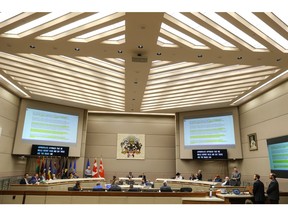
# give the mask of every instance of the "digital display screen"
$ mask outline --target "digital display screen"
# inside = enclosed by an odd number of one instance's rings
[[[235,139],[233,115],[223,115],[206,117],[196,118],[197,117],[191,118],[184,118],[184,147],[193,149],[197,148],[202,149],[200,148],[208,149],[223,148],[221,149],[230,148],[234,148],[236,143]]]
[[[192,150],[193,159],[205,159],[209,160],[210,159],[228,159],[227,149],[211,149],[209,150]]]
[[[69,147],[57,146],[38,145],[32,145],[31,154],[31,155],[44,156],[59,156],[68,157],[69,153]]]
[[[65,143],[76,144],[77,142],[78,120],[79,116],[75,115],[53,112],[43,110],[27,108],[25,118],[22,137],[23,140],[34,140],[56,142],[60,142]]]

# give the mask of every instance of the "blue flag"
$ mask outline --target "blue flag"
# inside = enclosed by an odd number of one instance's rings
[[[86,169],[89,165],[90,166],[89,158],[88,158],[86,166]]]
[[[76,172],[76,158],[74,161],[74,172]]]

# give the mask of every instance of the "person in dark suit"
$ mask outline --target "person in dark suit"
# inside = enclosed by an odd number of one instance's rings
[[[262,181],[260,181],[260,176],[259,174],[255,174],[254,177],[255,182],[253,183],[253,187],[254,203],[257,204],[264,204],[265,202],[265,194],[264,185]]]
[[[142,190],[139,188],[135,188],[132,183],[130,186],[129,184],[129,187],[128,191],[131,192],[139,192]]]
[[[270,173],[269,179],[270,177],[271,181],[269,184],[266,192],[268,196],[268,199],[270,204],[279,204],[279,184],[277,180],[276,179],[276,174],[274,173]]]
[[[28,173],[25,173],[23,178],[21,179],[19,183],[22,184],[29,184],[29,182],[28,177],[29,177]]]
[[[36,174],[30,179],[29,184],[39,184],[39,177],[38,173],[34,173]]]
[[[162,186],[160,188],[160,192],[172,192],[172,190],[170,186],[169,187],[166,181],[164,181]]]
[[[82,191],[82,187],[81,186],[80,181],[77,181],[73,187],[73,191]]]

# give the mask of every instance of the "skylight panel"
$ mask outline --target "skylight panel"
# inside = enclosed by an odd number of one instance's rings
[[[287,50],[288,48],[288,41],[279,34],[272,28],[265,23],[252,13],[250,12],[239,12],[241,13],[236,13],[238,14],[243,18],[254,26],[262,32],[269,37],[274,41],[285,49]]]
[[[107,32],[111,30],[116,29],[120,27],[125,26],[125,21],[122,21],[117,23],[101,28],[96,30],[76,37],[78,39],[86,39],[92,37],[96,35],[103,34],[101,33]]]
[[[174,44],[168,40],[165,39],[161,37],[158,37],[158,41],[163,43],[166,44]]]
[[[170,15],[188,26],[201,33],[212,39],[222,45],[226,47],[235,47],[235,46],[222,38],[211,31],[205,28],[199,24],[197,23],[185,16],[180,13],[167,13]]]
[[[273,12],[273,14],[285,24],[286,24],[287,28],[288,26],[288,16],[286,12],[284,13],[286,14],[282,13],[276,12],[278,13]]]
[[[204,44],[194,39],[189,36],[188,36],[185,34],[171,27],[164,23],[162,23],[161,26],[161,28],[181,38],[186,41],[187,41],[192,44],[198,46],[205,46]]]
[[[32,29],[43,24],[55,19],[64,15],[68,13],[66,12],[53,12],[32,21],[20,26],[4,33],[9,34],[11,34],[16,35],[26,31],[30,29]]]
[[[1,12],[0,15],[0,22],[3,22],[21,13],[17,12]]]
[[[203,12],[202,14],[204,15],[219,25],[241,39],[249,44],[253,47],[259,49],[267,49],[267,48],[251,37],[242,31],[226,20],[217,14],[212,12]]]
[[[100,19],[112,14],[114,14],[110,12],[100,13],[100,12],[82,19],[69,24],[54,30],[50,32],[48,32],[40,36],[47,37],[52,37],[59,34],[70,30],[86,24]]]

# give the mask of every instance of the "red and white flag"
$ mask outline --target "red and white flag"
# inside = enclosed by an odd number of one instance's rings
[[[104,178],[105,174],[104,176],[104,168],[102,158],[101,158],[100,162],[99,173],[99,177]]]
[[[97,163],[96,158],[94,161],[92,172],[92,177],[94,178],[98,178],[99,177]]]

